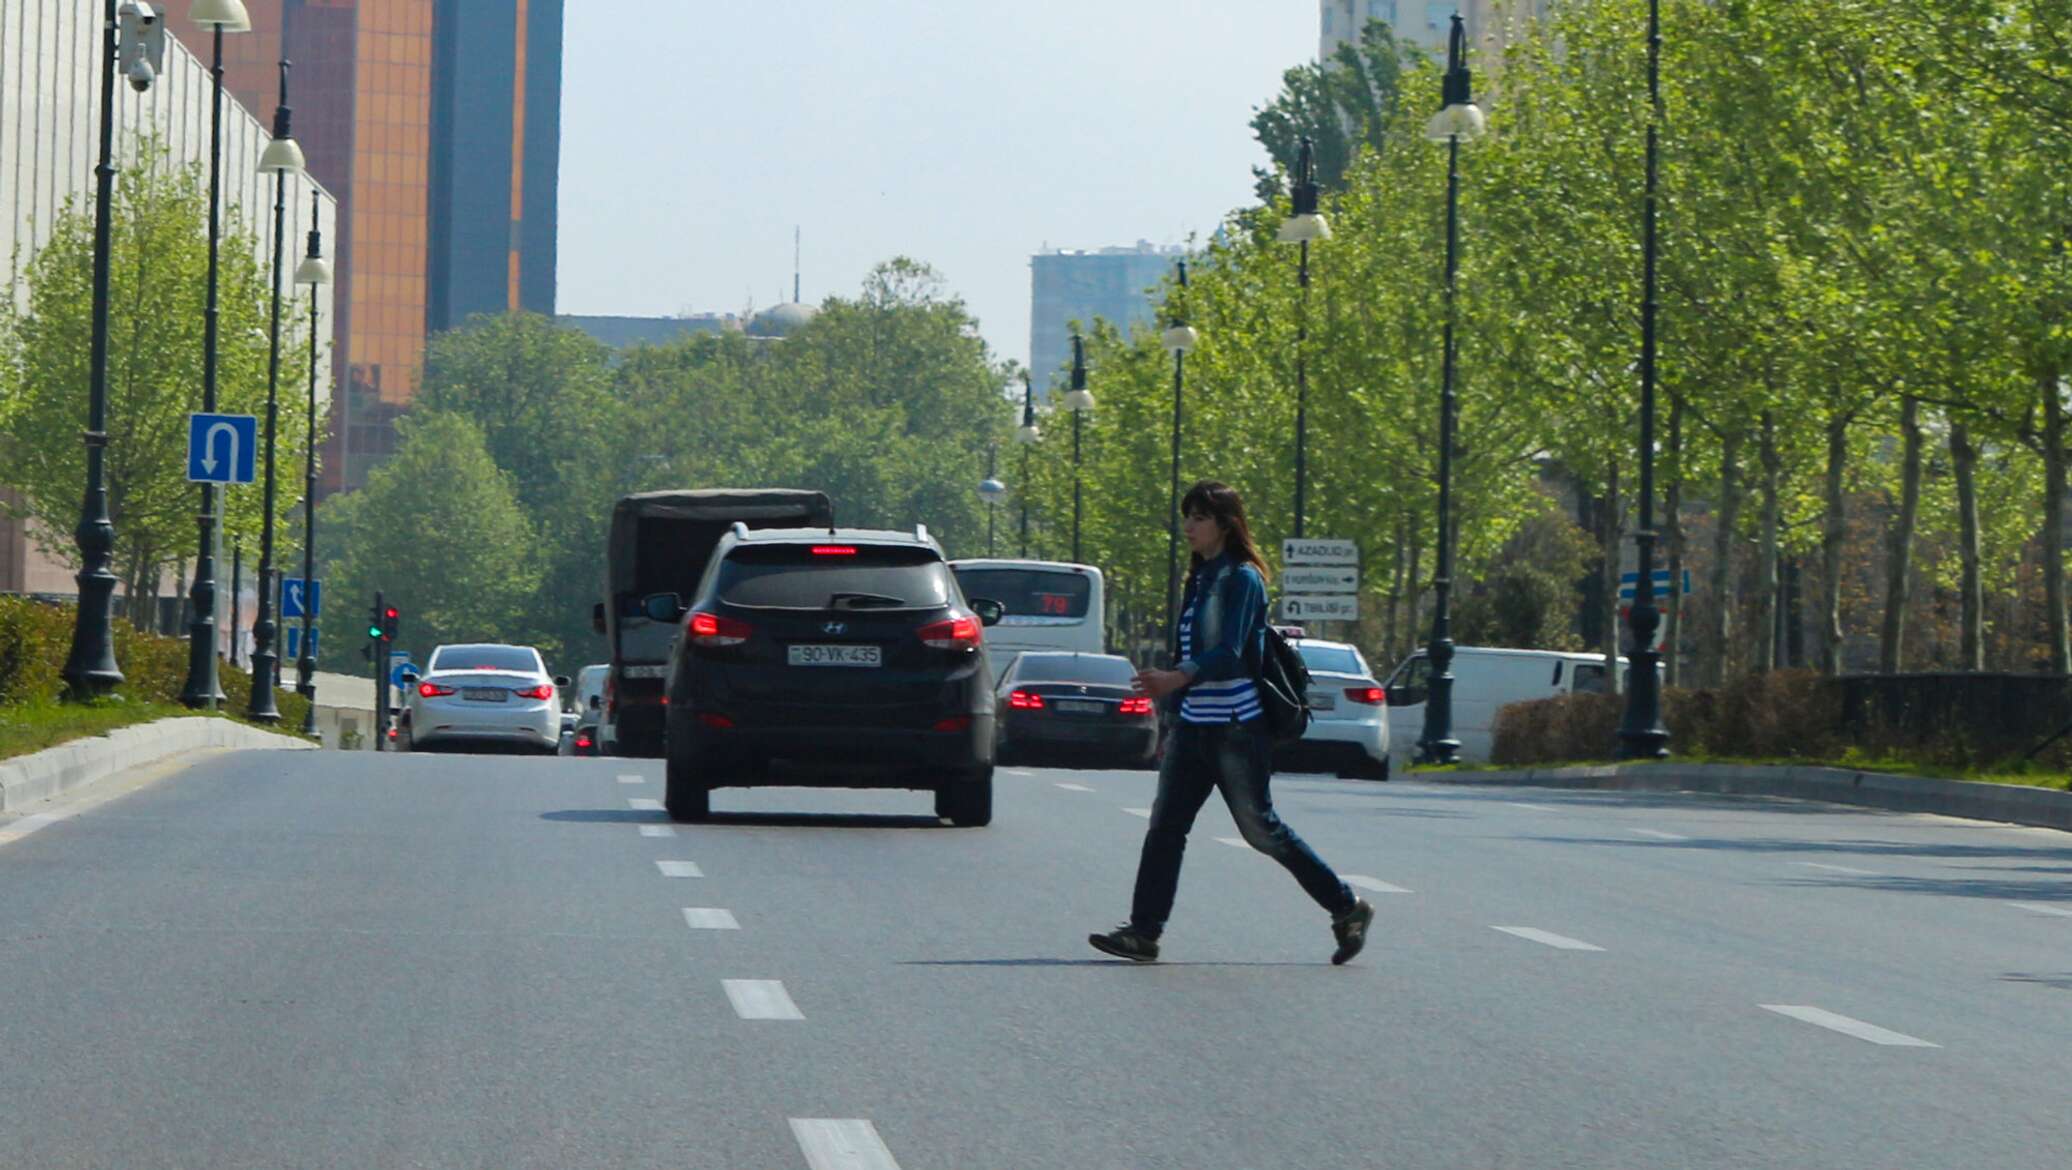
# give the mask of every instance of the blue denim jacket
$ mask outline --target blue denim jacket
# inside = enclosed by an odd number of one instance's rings
[[[1263,577],[1253,565],[1241,562],[1228,552],[1204,563],[1188,577],[1182,609],[1193,607],[1192,656],[1175,666],[1193,681],[1214,681],[1249,677],[1263,653],[1266,612],[1266,591]],[[1176,713],[1184,688],[1168,696],[1168,709]],[[1177,658],[1177,630],[1174,654]]]

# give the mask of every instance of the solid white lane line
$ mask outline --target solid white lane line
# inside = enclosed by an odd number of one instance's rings
[[[811,1170],[898,1170],[898,1165],[880,1138],[871,1122],[863,1119],[795,1119],[790,1119],[790,1125]]]
[[[2072,918],[2072,909],[2028,902],[2009,902],[2013,906],[2028,911],[2039,914]]]
[[[642,783],[644,778],[640,775],[635,773],[622,773],[617,776],[617,781],[622,784],[637,784]]]
[[[663,876],[674,878],[695,878],[704,876],[695,862],[678,860],[657,860],[656,865]]]
[[[1372,892],[1387,894],[1407,894],[1413,892],[1406,888],[1365,875],[1341,875],[1343,880],[1350,886]]]
[[[1126,807],[1121,810],[1131,815],[1147,818],[1149,818],[1152,810],[1148,808],[1136,807]]]
[[[1687,836],[1671,832],[1645,828],[1636,828],[1631,831],[1639,835],[1667,841],[1681,841],[1690,840]]]
[[[1241,849],[1251,849],[1250,845],[1240,837],[1217,837],[1216,840],[1221,843]]]
[[[676,829],[670,825],[638,825],[640,835],[644,837],[676,837]]]
[[[1517,801],[1506,801],[1509,806],[1536,811],[1551,812],[1562,811],[1556,807]]]
[[[1492,926],[1493,929],[1524,939],[1559,949],[1583,951],[1603,952],[1604,948],[1574,939],[1535,928],[1510,926]]]
[[[803,1016],[779,980],[741,979],[723,979],[723,987],[739,1018],[751,1020],[803,1020]]]
[[[1800,1005],[1760,1004],[1763,1009],[1876,1044],[1890,1046],[1940,1048],[1938,1044],[1889,1030],[1855,1019],[1812,1006]]]
[[[738,922],[729,910],[722,908],[706,908],[684,907],[682,913],[688,927],[695,929],[720,929],[731,930],[740,928]]]
[[[1096,791],[1092,787],[1076,783],[1062,782],[1056,782],[1055,786],[1062,789],[1083,792],[1089,792]]]
[[[1812,862],[1798,862],[1797,865],[1829,872],[1861,876],[1877,876],[1874,871],[1845,866]]]
[[[638,811],[666,811],[662,801],[652,798],[628,798],[628,804],[630,809]]]

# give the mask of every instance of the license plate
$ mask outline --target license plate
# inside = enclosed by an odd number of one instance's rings
[[[1098,701],[1065,699],[1055,700],[1055,707],[1062,713],[1085,714],[1103,714],[1107,705]]]
[[[787,647],[787,662],[793,666],[878,667],[882,665],[882,647],[875,645],[827,645],[795,644]]]
[[[501,688],[463,688],[461,692],[462,698],[469,701],[488,702],[507,702],[510,696],[510,692]]]
[[[1312,710],[1334,710],[1336,705],[1336,696],[1328,693],[1309,695],[1308,704]]]

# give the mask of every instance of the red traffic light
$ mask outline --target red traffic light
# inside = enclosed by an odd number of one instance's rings
[[[393,607],[389,607],[384,610],[384,617],[391,620],[396,619],[399,615],[399,610]]]

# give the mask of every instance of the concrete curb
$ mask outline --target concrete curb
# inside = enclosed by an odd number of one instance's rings
[[[1712,794],[1774,796],[1991,821],[2072,831],[2072,792],[2021,786],[1928,778],[1812,766],[1638,763],[1459,773],[1408,773],[1404,779],[1462,785],[1482,784],[1558,788],[1696,792]]]
[[[0,812],[15,812],[118,773],[166,761],[174,757],[213,748],[285,750],[314,750],[316,745],[298,738],[264,731],[226,718],[178,717],[125,727],[105,735],[65,743],[49,749],[0,762]]]

